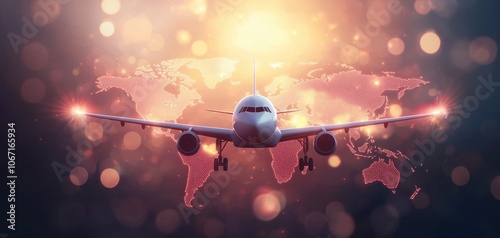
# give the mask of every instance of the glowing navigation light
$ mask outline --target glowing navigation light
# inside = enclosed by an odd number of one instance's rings
[[[438,115],[442,115],[447,116],[447,112],[445,108],[439,107],[441,108],[438,108],[434,109],[433,114]]]
[[[73,107],[72,109],[72,113],[75,115],[81,115],[85,114],[85,110],[79,107]]]

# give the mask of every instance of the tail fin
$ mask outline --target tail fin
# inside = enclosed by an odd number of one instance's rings
[[[255,96],[256,92],[256,62],[254,59],[253,64],[253,93]]]

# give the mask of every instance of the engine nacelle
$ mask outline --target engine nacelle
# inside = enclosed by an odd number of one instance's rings
[[[314,141],[314,148],[317,153],[324,156],[330,155],[334,153],[336,151],[337,147],[337,141],[333,133],[326,131],[322,131],[315,136]]]
[[[189,156],[193,155],[197,153],[200,147],[200,140],[197,134],[191,131],[184,131],[179,137],[177,141],[177,148],[180,153],[184,155]]]

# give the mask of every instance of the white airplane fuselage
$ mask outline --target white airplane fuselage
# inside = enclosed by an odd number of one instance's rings
[[[277,126],[277,113],[272,103],[267,98],[254,94],[245,97],[238,102],[233,112],[232,125],[233,123],[233,132],[231,136],[234,144],[237,147],[243,148],[268,147],[273,147],[277,145],[281,138],[281,133]]]

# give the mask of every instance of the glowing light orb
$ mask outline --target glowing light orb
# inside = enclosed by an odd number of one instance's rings
[[[137,60],[134,56],[130,56],[127,58],[127,62],[130,64],[134,64],[138,61]]]
[[[329,166],[334,167],[332,168],[336,168],[340,166],[341,165],[341,161],[339,156],[335,155],[333,155],[329,157],[328,162]]]
[[[72,108],[72,113],[75,115],[81,115],[85,114],[85,109],[82,108],[78,106],[76,106]]]
[[[218,153],[216,148],[216,144],[214,143],[210,143],[212,144],[204,144],[202,145],[202,149],[210,154],[215,155],[219,154]]]
[[[272,193],[266,193],[258,195],[254,200],[253,205],[253,207],[254,213],[257,218],[263,221],[268,221],[272,220],[276,217],[277,217],[281,209],[280,203],[278,198]]]
[[[387,46],[389,53],[393,55],[399,55],[404,52],[405,46],[405,45],[403,41],[399,38],[393,38],[388,41]]]
[[[45,84],[39,79],[35,78],[31,78],[23,82],[21,86],[20,93],[24,101],[35,104],[41,102],[45,96]]]
[[[202,56],[206,54],[207,53],[208,47],[206,43],[202,40],[198,40],[194,42],[191,47],[193,54],[197,56]]]
[[[428,90],[428,95],[432,97],[436,96],[438,92],[437,91],[435,88],[432,88]]]
[[[205,0],[190,0],[188,4],[189,4],[189,7],[193,13],[199,16],[202,16],[206,14],[207,10],[207,1]]]
[[[330,233],[336,236],[337,237],[350,237],[353,233],[355,228],[355,224],[353,219],[351,215],[345,212],[341,211],[338,211],[333,213],[330,217],[329,228]]]
[[[90,122],[85,128],[85,136],[91,141],[97,141],[101,139],[103,135],[103,129],[100,123]],[[80,112],[76,115],[81,114],[81,112]]]
[[[250,51],[267,52],[286,46],[287,40],[286,33],[283,27],[279,24],[279,19],[273,14],[265,12],[253,12],[242,25],[236,28],[235,37],[236,46],[244,50]]]
[[[23,62],[28,69],[35,70],[39,70],[43,69],[47,65],[49,58],[49,52],[45,46],[40,43],[36,42],[32,42],[34,43],[28,43],[22,50],[22,56]]]
[[[159,231],[165,234],[170,234],[174,232],[178,229],[181,224],[181,218],[179,213],[175,210],[171,209],[167,209],[162,211],[157,214],[155,221],[156,226]]]
[[[185,45],[189,43],[191,40],[191,35],[188,31],[182,30],[181,30],[176,33],[176,38],[177,42],[181,45]]]
[[[113,35],[115,31],[115,28],[113,23],[109,21],[105,21],[101,23],[99,29],[101,34],[106,37],[109,37]]]
[[[402,109],[400,105],[396,104],[391,104],[389,108],[389,112],[392,117],[400,117],[402,114]]]
[[[101,172],[100,179],[103,186],[110,189],[116,187],[118,184],[120,180],[120,178],[119,174],[115,169],[111,168],[107,168]]]
[[[152,34],[147,44],[148,48],[153,51],[157,51],[161,50],[164,46],[165,45],[165,41],[162,35],[158,33],[152,33]]]
[[[308,125],[307,118],[303,117],[305,116],[296,115],[295,117],[294,115],[291,121],[291,122],[293,126],[298,128],[300,127],[304,127]]]
[[[469,172],[467,168],[463,166],[459,166],[455,168],[454,168],[451,175],[452,180],[456,185],[461,186],[465,185],[468,183],[470,176]]]
[[[70,173],[70,181],[76,186],[81,186],[85,184],[87,182],[88,178],[88,173],[86,169],[82,167],[78,166],[78,167],[73,168]]]
[[[490,185],[490,189],[493,196],[498,200],[500,200],[500,176],[496,176],[492,181]]]
[[[131,43],[140,43],[147,42],[151,35],[153,30],[153,26],[149,18],[145,15],[139,15],[125,22],[122,27],[122,36],[125,41]]]
[[[470,43],[469,48],[469,52],[471,59],[475,62],[479,64],[486,65],[492,63],[495,59],[497,55],[497,46],[494,40],[488,37],[478,37]]]
[[[370,56],[368,52],[364,51],[360,52],[358,56],[357,63],[358,63],[362,65],[364,65],[368,64],[370,60]]]
[[[121,4],[120,0],[103,0],[101,3],[101,8],[103,12],[109,15],[113,15],[117,13],[120,9],[121,8]]]
[[[134,150],[138,148],[141,145],[142,141],[141,137],[138,133],[134,131],[129,131],[131,132],[126,133],[124,137],[123,138],[123,147],[127,150]]]
[[[425,15],[429,13],[432,9],[432,1],[430,0],[417,0],[414,2],[414,6],[415,10],[418,14]]]
[[[435,32],[429,31],[428,31],[421,36],[420,40],[420,44],[421,48],[425,53],[429,54],[433,54],[437,52],[439,50],[441,42],[440,38]]]

